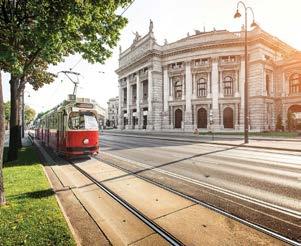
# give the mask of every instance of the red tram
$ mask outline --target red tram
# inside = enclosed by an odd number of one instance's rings
[[[41,117],[35,129],[35,137],[40,140],[48,147],[60,154],[66,156],[93,155],[99,153],[99,131],[97,119],[97,111],[94,103],[90,99],[82,98],[76,98],[72,95],[69,95],[69,100],[65,101],[60,105]]]

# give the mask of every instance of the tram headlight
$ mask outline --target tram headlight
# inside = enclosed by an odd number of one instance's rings
[[[83,141],[83,144],[87,145],[88,143],[89,145],[89,139],[85,138]]]

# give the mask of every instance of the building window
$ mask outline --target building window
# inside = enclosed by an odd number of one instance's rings
[[[227,76],[223,78],[225,79],[223,81],[224,95],[226,96],[232,96],[233,94],[233,78],[231,76]]]
[[[181,99],[182,97],[182,92],[183,86],[182,81],[178,80],[174,83],[175,97],[177,99]]]
[[[200,97],[206,97],[207,95],[207,80],[204,78],[200,78],[197,82],[197,96]]]
[[[268,74],[266,76],[266,92],[269,97],[270,94],[270,78]]]
[[[292,75],[291,75],[289,79],[290,93],[292,94],[296,93],[300,93],[301,91],[301,74],[294,74]]]

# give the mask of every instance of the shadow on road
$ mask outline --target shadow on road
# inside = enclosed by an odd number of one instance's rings
[[[135,175],[137,175],[143,172],[149,171],[164,167],[168,166],[184,161],[199,157],[222,152],[235,149],[240,147],[239,146],[235,146],[235,147],[226,148],[226,149],[212,151],[204,153],[198,154],[183,158],[173,161],[172,161],[162,164],[148,168],[147,168],[130,173],[122,175],[117,177],[111,178],[104,180],[101,181],[104,182],[105,182],[114,180],[130,176],[134,174]]]

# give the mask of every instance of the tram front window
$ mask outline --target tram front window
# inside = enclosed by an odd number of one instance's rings
[[[94,114],[90,112],[72,112],[71,114],[70,112],[68,124],[70,129],[77,129],[75,130],[81,129],[92,130],[98,129],[98,124],[96,118]]]

